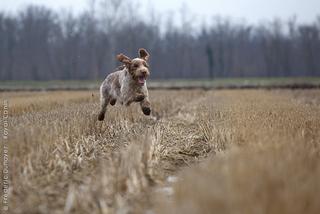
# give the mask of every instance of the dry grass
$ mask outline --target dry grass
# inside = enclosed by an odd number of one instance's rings
[[[179,176],[179,181],[174,185],[174,194],[169,200],[163,199],[158,207],[159,213],[298,213],[318,213],[320,209],[320,131],[320,107],[315,104],[319,101],[319,91],[280,92],[246,91],[234,93],[227,91],[218,94],[229,102],[222,109],[226,123],[223,127],[229,127],[230,131],[225,132],[223,128],[218,128],[218,133],[209,133],[207,138],[216,140],[221,143],[229,142],[226,150],[210,158],[201,164],[185,170]],[[316,105],[301,104],[301,100],[305,101],[309,97],[318,101],[308,100]]]
[[[320,164],[320,122],[319,91],[208,91],[194,90],[190,91],[152,91],[151,95],[155,113],[152,118],[143,116],[138,107],[122,108],[109,107],[105,122],[101,123],[95,120],[98,107],[98,98],[90,92],[55,92],[11,93],[1,94],[1,98],[9,98],[10,106],[10,137],[9,141],[11,186],[10,193],[10,213],[17,213],[206,213],[316,213],[320,208]]]

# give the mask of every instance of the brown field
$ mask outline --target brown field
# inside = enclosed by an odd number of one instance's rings
[[[225,90],[215,91],[191,90],[169,91],[151,91],[151,99],[154,110],[153,118],[144,116],[137,105],[126,108],[118,106],[109,108],[104,123],[96,121],[96,115],[99,107],[97,93],[88,91],[22,92],[1,93],[0,98],[9,100],[10,127],[9,131],[10,195],[9,208],[11,213],[202,213],[319,213],[320,207],[320,90]]]

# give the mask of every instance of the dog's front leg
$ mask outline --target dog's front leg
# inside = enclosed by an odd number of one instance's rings
[[[134,98],[133,97],[134,102],[141,102],[147,97],[142,93],[137,93]]]
[[[142,102],[145,98],[147,96],[143,95],[145,94],[139,93],[131,97],[123,100],[125,100],[123,103],[127,106],[128,106],[133,102]]]
[[[151,106],[148,96],[146,96],[140,103],[140,104],[142,111],[145,115],[150,115],[151,113]]]
[[[128,106],[133,102],[135,102],[133,101],[135,100],[130,97],[123,97],[121,103],[126,106]]]

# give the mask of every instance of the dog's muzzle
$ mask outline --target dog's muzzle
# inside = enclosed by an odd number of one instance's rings
[[[139,76],[138,79],[138,83],[142,85],[144,85],[146,81],[146,77],[144,76]]]

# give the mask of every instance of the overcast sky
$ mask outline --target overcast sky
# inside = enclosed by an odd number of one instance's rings
[[[137,0],[141,5],[142,7],[146,8],[150,7],[150,2],[158,12],[178,11],[184,3],[192,13],[196,15],[197,19],[203,19],[204,16],[207,19],[217,15],[234,19],[243,18],[249,23],[257,23],[261,21],[266,21],[274,19],[275,17],[283,19],[287,19],[295,15],[297,16],[299,22],[310,22],[314,20],[317,15],[320,15],[320,0]],[[0,0],[0,10],[11,11],[16,11],[25,6],[31,3],[44,5],[58,10],[62,8],[66,8],[75,12],[79,12],[85,9],[88,5],[88,0]]]

